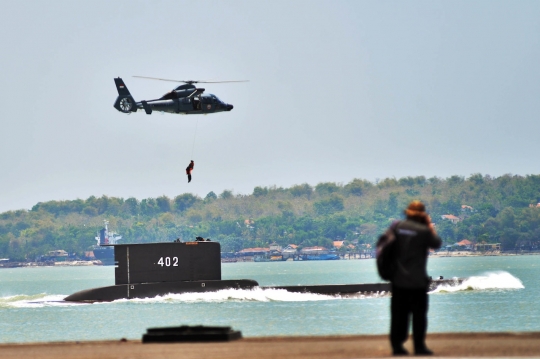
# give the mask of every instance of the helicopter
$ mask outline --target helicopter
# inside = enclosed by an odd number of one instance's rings
[[[229,111],[233,110],[233,105],[223,102],[216,96],[212,94],[204,94],[205,89],[196,87],[194,84],[201,83],[217,83],[240,82],[247,82],[246,80],[234,81],[201,81],[189,80],[185,81],[164,79],[142,76],[132,76],[139,78],[166,81],[184,83],[157,99],[136,102],[130,93],[123,80],[119,77],[114,79],[118,92],[118,96],[113,106],[114,108],[123,113],[130,114],[142,108],[149,116],[154,111],[165,112],[175,114],[205,114]]]

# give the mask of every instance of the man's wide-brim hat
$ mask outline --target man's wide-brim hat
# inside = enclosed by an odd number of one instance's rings
[[[422,202],[415,200],[417,201],[412,201],[404,212],[407,217],[413,217],[424,216],[426,215],[425,210],[425,206]]]

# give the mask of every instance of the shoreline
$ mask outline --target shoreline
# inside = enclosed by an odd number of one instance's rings
[[[0,269],[19,268],[57,267],[93,266],[103,266],[100,260],[92,260],[88,261],[80,260],[78,261],[67,261],[50,263],[32,262],[16,262],[16,264],[12,264],[8,263],[4,264],[0,264]],[[514,253],[509,252],[487,253],[483,253],[467,251],[459,251],[457,252],[437,252],[429,254],[428,258],[462,257],[484,257],[507,256],[523,256],[540,255],[540,252]],[[221,261],[222,264],[227,263],[235,263],[254,262],[254,261],[244,257],[245,258],[239,258],[236,261],[230,260]],[[376,257],[349,257],[345,256],[339,260],[366,260],[373,259]],[[267,261],[270,262],[286,262],[284,261]],[[310,260],[309,262],[318,262],[316,261]]]
[[[27,268],[50,267],[62,267],[85,266],[103,266],[102,262],[98,260],[76,260],[74,261],[70,261],[48,262],[9,262],[4,264],[0,264],[0,269],[5,268]]]
[[[482,253],[469,251],[459,251],[455,252],[440,252],[430,253],[428,258],[445,257],[483,257],[506,256],[523,256],[536,255],[540,255],[540,252],[517,253],[505,252],[486,252]]]
[[[187,343],[143,344],[138,340],[120,340],[81,342],[68,342],[0,344],[0,356],[4,359],[26,358],[45,359],[77,358],[82,359],[135,358],[173,358],[180,357],[188,359],[217,358],[243,359],[250,358],[262,359],[285,358],[297,359],[317,358],[340,359],[344,358],[389,357],[391,353],[388,335],[345,335],[337,336],[252,337],[229,342]],[[532,357],[540,358],[540,332],[521,332],[515,333],[503,332],[501,333],[433,333],[427,335],[427,346],[434,351],[436,357]],[[412,353],[411,337],[404,346]]]

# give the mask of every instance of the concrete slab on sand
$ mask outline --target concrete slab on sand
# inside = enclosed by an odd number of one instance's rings
[[[147,344],[142,345],[140,341],[110,341],[14,344],[0,344],[0,359],[24,358],[47,359],[75,358],[79,359],[140,358],[165,359],[182,358],[192,359],[207,358],[256,359],[291,358],[298,359],[369,358],[390,356],[388,338],[385,334],[373,336],[336,336],[314,337],[280,337],[248,338],[230,342],[220,343]],[[427,342],[437,357],[533,357],[540,358],[540,331],[531,333],[461,333],[429,334]],[[410,339],[405,346],[412,352]]]

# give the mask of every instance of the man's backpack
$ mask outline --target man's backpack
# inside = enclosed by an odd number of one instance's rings
[[[392,281],[398,266],[397,259],[397,243],[395,230],[399,222],[394,222],[387,230],[386,232],[379,237],[376,246],[376,260],[378,272],[380,276],[383,280]]]

